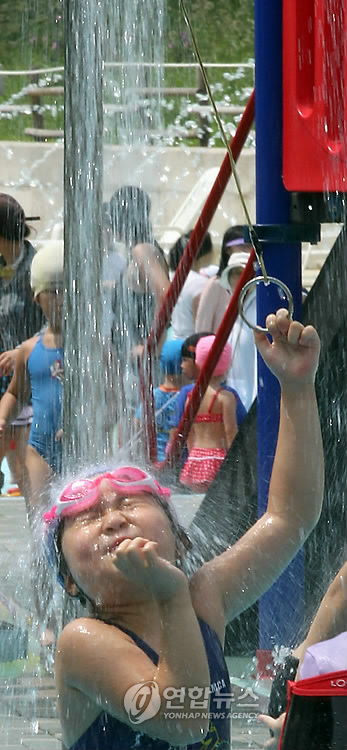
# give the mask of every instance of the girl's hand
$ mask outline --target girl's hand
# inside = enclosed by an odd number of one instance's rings
[[[264,743],[264,748],[273,748],[277,750],[282,729],[284,722],[285,717],[285,713],[283,713],[276,719],[275,719],[267,715],[258,715],[258,720],[265,724],[274,735]]]
[[[161,603],[179,594],[188,592],[188,580],[184,574],[170,562],[160,557],[157,552],[158,543],[138,537],[134,539],[125,540],[119,544],[112,562],[118,570],[132,582],[137,584],[148,592]]]
[[[282,386],[295,386],[305,384],[313,384],[319,360],[320,340],[316,330],[311,326],[304,326],[297,321],[288,320],[288,313],[286,309],[279,309],[276,314],[269,315],[266,320],[266,325],[272,338],[272,344],[268,339],[266,334],[255,331],[255,341],[260,354],[271,371],[278,379]]]
[[[4,352],[0,356],[0,377],[7,376],[11,375],[15,368],[16,360],[18,349],[13,349],[15,350],[11,350]]]

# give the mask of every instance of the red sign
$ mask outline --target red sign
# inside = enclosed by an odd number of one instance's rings
[[[283,0],[283,178],[286,189],[293,191],[347,191],[347,0]]]

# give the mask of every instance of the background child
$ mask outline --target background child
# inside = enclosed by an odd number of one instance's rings
[[[240,225],[234,225],[226,230],[223,237],[219,264],[216,268],[215,273],[207,282],[201,294],[195,322],[195,330],[198,332],[204,330],[208,330],[216,334],[223,318],[225,312],[230,301],[230,288],[221,283],[222,274],[233,254],[249,254],[252,248],[250,244],[245,243],[244,238],[244,227]]]
[[[281,384],[281,409],[279,433],[266,512],[233,547],[203,565],[189,581],[182,568],[184,553],[184,536],[174,520],[168,501],[168,491],[139,469],[128,467],[71,482],[45,517],[47,546],[57,565],[60,579],[71,596],[82,597],[90,603],[92,616],[78,619],[67,625],[59,638],[56,661],[56,677],[64,746],[70,750],[110,750],[130,748],[158,750],[168,750],[169,745],[224,750],[230,746],[230,721],[227,714],[208,720],[208,712],[216,711],[219,699],[230,700],[230,683],[223,652],[225,624],[247,608],[270,587],[302,545],[319,518],[323,494],[323,454],[314,383],[319,354],[319,339],[314,329],[288,320],[286,310],[267,317],[267,326],[273,339],[271,344],[265,334],[255,334],[259,351]],[[178,702],[180,707],[173,718],[167,718],[168,701]],[[191,708],[192,700],[199,701],[199,707]]]
[[[195,381],[199,374],[199,369],[195,362],[196,348],[197,344],[200,339],[207,336],[211,336],[211,332],[201,332],[190,336],[185,339],[182,348],[182,371],[185,379],[191,381]],[[173,441],[179,424],[184,413],[187,397],[194,387],[195,382],[192,382],[182,387],[177,397],[175,410],[171,416],[170,432],[169,443]],[[223,383],[225,389],[233,393],[236,399],[236,416],[238,428],[248,414],[237,392],[231,387]],[[188,456],[188,450],[185,448],[181,456],[178,468],[181,470]]]
[[[9,386],[0,402],[0,438],[2,433],[31,397],[33,408],[33,417],[25,459],[25,475],[23,486],[29,523],[33,528],[37,506],[43,502],[43,496],[52,477],[61,471],[61,436],[63,385],[63,343],[62,320],[63,290],[63,244],[58,242],[44,247],[35,254],[31,268],[31,284],[36,302],[40,307],[48,322],[48,327],[40,334],[24,342],[18,351],[15,371]],[[52,592],[45,564],[38,558],[36,550],[32,555],[32,578],[35,608],[40,629],[41,663],[47,671],[51,671],[55,637],[57,627],[55,617],[50,611]]]
[[[238,314],[233,326],[228,340],[232,348],[233,356],[230,370],[227,375],[227,383],[238,392],[245,407],[248,411],[257,395],[257,352],[254,342],[252,330]],[[247,264],[249,256],[246,252],[234,252],[230,257],[228,264],[221,275],[220,283],[232,296],[242,273]],[[244,304],[244,314],[247,320],[254,325],[257,321],[256,304],[256,291],[253,287],[246,296]]]
[[[40,334],[24,342],[18,351],[15,372],[8,388],[0,402],[0,435],[28,401],[31,393],[33,408],[33,417],[26,454],[26,466],[25,495],[28,515],[30,519],[44,489],[53,475],[61,471],[61,427],[63,387],[62,383],[63,369],[63,342],[62,319],[63,291],[63,245],[58,242],[42,248],[34,257],[31,269],[31,283],[35,299],[48,321],[48,327]]]
[[[201,332],[188,337],[185,340],[182,347],[182,371],[186,380],[191,381],[196,381],[199,374],[199,369],[196,363],[196,347],[199,340],[204,337],[213,335],[209,332]],[[193,389],[195,382],[191,382],[189,384],[182,387],[177,400],[177,408],[176,413],[178,421],[172,424],[172,427],[177,427],[180,420],[183,414],[188,393]],[[234,393],[236,400],[236,413],[238,428],[248,414],[237,392],[231,387],[224,384],[227,389]]]
[[[222,352],[201,402],[191,430],[188,437],[188,448],[189,454],[180,477],[180,481],[198,492],[204,492],[212,482],[238,430],[236,414],[236,400],[235,395],[224,387],[223,382],[231,364],[231,346],[227,343]],[[203,366],[215,340],[215,336],[201,337],[196,346],[195,361],[200,371]]]
[[[9,385],[15,366],[19,345],[41,328],[43,320],[42,312],[34,302],[30,286],[30,270],[35,251],[29,240],[30,228],[28,223],[40,217],[26,217],[22,206],[9,194],[0,193],[0,398],[5,392]],[[26,449],[32,416],[31,406],[25,406],[15,421],[7,426],[0,436],[0,471],[3,458],[6,456],[12,476],[10,480],[19,484],[21,492],[23,488],[23,477]],[[4,481],[4,474],[0,473],[0,490]]]
[[[171,315],[171,337],[184,339],[195,332],[195,320],[201,293],[208,280],[206,276],[201,276],[200,271],[201,267],[213,259],[213,248],[211,235],[207,232],[204,238],[186,279]],[[191,231],[184,235],[182,235],[171,249],[169,254],[170,280],[172,280],[190,238]]]
[[[181,367],[182,360],[181,355],[183,340],[178,339],[174,340],[169,340],[164,343],[160,356],[160,365],[162,374],[164,377],[162,384],[153,390],[154,400],[157,440],[157,460],[162,462],[165,458],[165,450],[168,442],[172,422],[175,418],[177,396],[183,383],[183,377]],[[142,420],[143,410],[141,405],[137,412],[137,421]]]

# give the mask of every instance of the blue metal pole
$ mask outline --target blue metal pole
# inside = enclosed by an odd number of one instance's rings
[[[290,196],[283,186],[282,175],[282,0],[255,0],[256,117],[256,210],[257,224],[288,224],[290,220]],[[291,645],[297,631],[298,623],[303,622],[304,613],[303,568],[303,554],[299,553],[274,586],[261,599],[259,605],[259,650],[271,650],[274,644]],[[266,510],[269,483],[278,432],[280,389],[277,381],[259,357],[258,362],[258,502],[259,516]],[[284,281],[291,290],[294,298],[294,316],[301,320],[301,244],[264,244],[264,259],[268,274]],[[263,326],[267,314],[283,306],[277,287],[259,285],[257,291],[258,322]]]

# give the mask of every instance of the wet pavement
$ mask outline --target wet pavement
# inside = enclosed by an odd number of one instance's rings
[[[59,721],[57,716],[54,678],[46,673],[40,665],[38,640],[31,628],[27,600],[22,583],[28,579],[25,571],[29,538],[23,498],[0,496],[0,620],[14,621],[13,603],[17,614],[16,622],[29,632],[28,659],[5,663],[0,661],[0,747],[9,750],[61,750],[61,738]],[[251,660],[231,658],[228,660],[233,683],[232,724],[232,750],[263,748],[265,739],[269,737],[268,730],[256,721],[256,715],[266,709],[269,685],[253,680]]]

